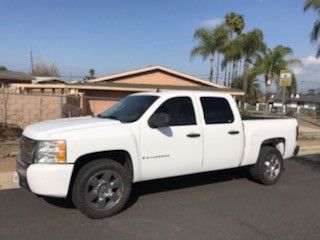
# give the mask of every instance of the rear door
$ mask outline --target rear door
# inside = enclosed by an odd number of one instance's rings
[[[204,171],[230,168],[239,166],[242,156],[244,143],[242,122],[239,113],[234,114],[228,100],[221,96],[200,96],[199,100],[202,109],[203,117],[203,121],[204,161],[202,167]],[[232,107],[236,109],[236,104]],[[230,96],[230,103],[232,100]]]

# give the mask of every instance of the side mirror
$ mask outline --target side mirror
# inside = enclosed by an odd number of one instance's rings
[[[170,116],[168,114],[164,113],[156,113],[151,116],[148,122],[150,127],[152,128],[167,127],[169,126],[170,118]]]

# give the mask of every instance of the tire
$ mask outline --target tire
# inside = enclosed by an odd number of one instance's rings
[[[82,167],[76,176],[72,191],[72,200],[77,209],[89,218],[94,219],[109,217],[118,213],[124,208],[130,196],[132,184],[132,175],[130,171],[119,163],[109,159],[100,159],[91,162]]]
[[[265,185],[271,185],[276,183],[280,178],[284,169],[284,165],[282,156],[278,150],[276,148],[268,146],[263,146],[260,151],[258,159],[256,163],[256,164],[251,167],[250,172],[251,176],[258,182]]]

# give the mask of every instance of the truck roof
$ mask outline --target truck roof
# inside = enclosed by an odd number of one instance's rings
[[[159,90],[161,91],[149,92],[145,92],[135,93],[131,95],[143,95],[162,96],[174,96],[189,95],[206,96],[204,95],[211,96],[225,96],[223,97],[231,96],[229,93],[216,91],[185,91],[167,90]]]

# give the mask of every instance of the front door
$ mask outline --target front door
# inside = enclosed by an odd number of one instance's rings
[[[142,180],[182,175],[200,171],[202,160],[202,139],[201,128],[197,123],[194,107],[193,99],[186,96],[179,97],[176,97],[165,100],[153,114],[164,113],[170,116],[169,127],[154,128],[150,127],[148,123],[142,123],[146,125],[141,127],[141,164]]]

